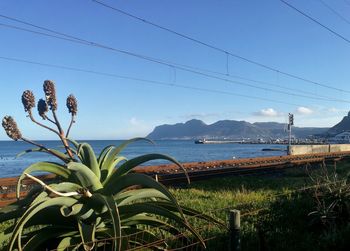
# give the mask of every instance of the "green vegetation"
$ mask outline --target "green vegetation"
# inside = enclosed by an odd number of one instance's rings
[[[158,159],[163,159],[174,163],[182,168],[180,164],[169,156],[158,154],[148,154],[128,160],[119,154],[129,144],[139,140],[149,140],[138,138],[127,141],[118,146],[110,145],[103,149],[98,157],[88,143],[79,143],[68,138],[68,134],[74,121],[77,110],[77,102],[74,96],[70,95],[67,99],[67,107],[73,118],[65,135],[56,115],[57,105],[54,83],[50,81],[45,81],[44,88],[46,100],[40,100],[38,104],[39,115],[56,126],[57,130],[37,122],[33,117],[32,109],[35,105],[34,94],[30,91],[25,91],[22,96],[23,105],[30,119],[35,123],[57,134],[63,143],[64,152],[48,148],[24,137],[18,128],[16,123],[12,117],[6,116],[3,120],[3,126],[9,137],[15,140],[22,140],[38,147],[25,152],[42,152],[50,154],[58,158],[61,162],[38,162],[28,167],[19,178],[17,186],[17,197],[19,197],[22,180],[27,177],[32,179],[42,185],[31,190],[26,197],[6,207],[0,209],[0,221],[2,228],[0,234],[0,243],[5,246],[7,250],[44,250],[48,249],[69,250],[124,250],[144,245],[151,242],[157,243],[154,249],[165,250],[169,244],[165,238],[185,233],[181,240],[185,244],[189,236],[204,246],[204,242],[200,234],[188,221],[186,216],[200,215],[200,220],[216,222],[215,220],[187,207],[181,207],[168,189],[147,175],[132,172],[135,167],[148,161]],[[59,179],[57,183],[46,184],[30,174],[37,171],[55,174]],[[52,112],[52,118],[47,117],[48,107]]]
[[[203,247],[206,239],[212,237],[216,238],[207,241],[209,250],[227,250],[227,214],[229,209],[239,209],[242,213],[241,225],[242,241],[242,250],[347,250],[350,245],[350,189],[348,172],[350,165],[346,161],[337,166],[300,168],[263,176],[237,177],[229,177],[194,183],[184,188],[173,188],[169,190],[149,176],[133,172],[134,168],[145,162],[156,159],[165,159],[183,168],[177,161],[166,155],[148,154],[128,160],[119,154],[123,149],[135,141],[148,139],[138,138],[127,141],[118,146],[111,145],[104,148],[97,157],[88,143],[79,143],[67,137],[74,122],[77,111],[77,101],[73,95],[68,96],[66,103],[72,119],[65,134],[57,118],[57,105],[55,87],[52,81],[45,81],[44,85],[45,99],[40,99],[37,106],[39,114],[49,125],[37,121],[31,112],[35,104],[35,99],[32,91],[25,91],[22,96],[22,102],[29,118],[36,124],[56,134],[62,142],[64,151],[49,149],[23,136],[13,118],[9,116],[4,117],[2,124],[8,136],[14,140],[22,140],[37,147],[23,152],[42,152],[56,156],[59,162],[38,162],[28,167],[19,178],[17,186],[17,196],[19,197],[22,179],[31,178],[42,186],[31,189],[26,197],[0,210],[0,249],[13,250],[43,250],[47,249],[70,250],[124,250],[154,243],[152,250],[165,250],[169,248],[181,248],[194,242]],[[30,174],[37,171],[52,173],[59,178],[56,183],[46,184]],[[50,108],[53,117],[47,115]]]
[[[182,205],[189,206],[199,211],[205,212],[218,219],[227,222],[228,209],[241,209],[242,250],[347,250],[350,245],[350,186],[346,176],[350,169],[350,163],[344,162],[337,166],[337,176],[334,176],[333,166],[329,166],[328,171],[321,167],[313,167],[287,170],[281,175],[237,177],[228,177],[193,183],[186,188],[172,188],[171,191]],[[228,244],[226,229],[214,227],[204,233],[204,237],[217,235],[220,241],[216,239],[208,242],[209,250],[225,250]]]

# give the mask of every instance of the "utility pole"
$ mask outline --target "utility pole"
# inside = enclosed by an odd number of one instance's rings
[[[288,122],[289,120],[288,125],[289,138],[288,143],[288,154],[292,153],[290,152],[291,150],[292,136],[292,125],[294,125],[294,115],[291,113],[289,113],[288,116]]]

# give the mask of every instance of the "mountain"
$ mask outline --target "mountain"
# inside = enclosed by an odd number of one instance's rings
[[[344,131],[350,131],[350,111],[347,116],[344,116],[342,120],[337,124],[328,130],[327,134],[334,135],[340,133]]]
[[[287,136],[286,128],[286,124],[271,122],[262,122],[250,123],[245,121],[225,120],[218,121],[212,124],[207,125],[203,121],[194,119],[183,123],[179,123],[172,125],[161,125],[156,127],[147,137],[151,139],[196,139],[200,138],[215,139],[222,139],[226,138],[233,139],[252,138],[250,139],[266,138],[283,138]],[[311,135],[324,133],[330,128],[305,128],[293,127],[292,131],[295,136],[299,138],[304,138]]]

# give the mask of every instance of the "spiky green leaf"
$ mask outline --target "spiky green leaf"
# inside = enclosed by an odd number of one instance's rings
[[[93,191],[96,191],[102,188],[103,187],[99,179],[92,170],[91,170],[85,165],[81,163],[73,162],[71,162],[67,164],[68,169],[71,170],[75,171],[83,187],[92,187]]]
[[[148,200],[156,198],[157,199],[167,200],[170,201],[171,199],[163,193],[158,190],[151,188],[146,188],[142,189],[138,189],[126,191],[119,193],[114,196],[114,198],[118,203],[119,206],[128,204],[136,201],[143,200]]]
[[[113,240],[114,244],[113,246],[115,251],[120,251],[122,246],[122,241],[121,236],[122,238],[121,229],[121,223],[120,219],[119,210],[112,196],[105,196],[101,194],[97,193],[96,193],[92,196],[91,200],[96,200],[107,207],[107,211],[111,220],[112,224],[113,234]]]
[[[78,226],[80,235],[83,242],[83,246],[86,251],[92,250],[94,248],[95,244],[95,233],[96,227],[93,223],[92,225],[89,224],[85,224],[84,222],[80,221],[78,221]]]
[[[19,220],[16,225],[13,231],[13,234],[10,241],[9,247],[9,251],[12,251],[17,238],[17,243],[18,247],[20,250],[22,249],[21,240],[22,233],[24,225],[37,213],[44,209],[48,207],[55,206],[71,206],[77,202],[77,200],[69,197],[59,197],[57,198],[52,198],[48,200],[46,200],[40,203],[37,203],[28,208],[28,209]]]
[[[114,167],[110,167],[113,165],[114,160],[115,160],[117,155],[128,145],[134,142],[139,141],[144,141],[152,143],[154,142],[146,138],[137,137],[139,138],[135,138],[125,141],[117,147],[115,147],[110,150],[102,163],[101,170],[107,170]]]
[[[90,144],[86,143],[83,143],[79,145],[79,147],[77,153],[81,160],[83,164],[90,168],[92,171],[97,177],[99,180],[101,175],[99,165],[94,152]]]
[[[25,174],[26,173],[30,174],[31,173],[36,171],[53,173],[65,179],[68,179],[71,173],[71,171],[67,169],[64,165],[52,162],[37,162],[25,169],[19,178],[17,183],[16,194],[16,195],[18,199],[20,195],[21,185],[21,181],[26,177]]]
[[[175,164],[183,170],[187,178],[188,183],[190,182],[189,177],[186,170],[185,169],[180,163],[173,158],[169,156],[162,154],[147,154],[129,160],[121,165],[112,175],[111,174],[110,180],[116,179],[115,178],[126,174],[132,170],[134,168],[146,162],[153,160],[158,160],[160,159],[167,160]]]
[[[39,152],[48,154],[52,155],[47,149],[43,148],[34,148],[32,149],[28,149],[24,151],[17,154],[16,157],[17,158],[18,158],[26,154],[33,152]],[[53,149],[48,149],[52,152],[56,154],[56,158],[58,156],[60,160],[64,160],[66,162],[70,161],[70,157],[67,155],[57,150]]]

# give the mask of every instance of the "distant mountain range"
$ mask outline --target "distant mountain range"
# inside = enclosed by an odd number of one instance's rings
[[[172,125],[161,125],[156,127],[147,137],[151,139],[198,139],[202,138],[211,139],[240,139],[245,138],[256,139],[261,138],[265,139],[274,138],[283,138],[287,136],[286,128],[286,124],[273,122],[262,122],[250,123],[245,121],[225,120],[218,121],[212,124],[207,125],[203,121],[194,119],[183,123],[179,123]],[[299,127],[293,127],[292,134],[299,138],[305,138],[312,135],[320,134],[324,134],[328,132],[329,128]]]
[[[350,111],[347,116],[344,116],[342,120],[337,124],[328,130],[327,132],[329,135],[333,135],[346,131],[350,131]]]

